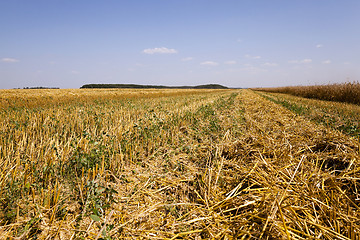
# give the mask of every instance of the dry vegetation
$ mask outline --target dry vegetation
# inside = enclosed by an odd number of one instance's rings
[[[343,102],[355,104],[360,105],[360,82],[346,82],[348,83],[338,84],[321,85],[311,86],[299,86],[289,87],[269,88],[265,88],[255,89],[258,90],[267,92],[282,93],[303,97],[331,101]]]
[[[0,235],[2,239],[236,239],[359,239],[360,227],[360,173],[359,142],[337,131],[317,125],[250,91],[216,90],[67,90],[32,90],[26,93],[33,96],[21,96],[22,91],[2,92],[2,109],[0,113],[0,225]],[[6,99],[15,99],[17,104]]]

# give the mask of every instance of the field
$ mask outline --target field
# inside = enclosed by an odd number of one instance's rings
[[[267,93],[248,90],[180,90],[90,89],[68,90],[53,89],[49,90],[0,90],[0,239],[264,239],[360,239],[360,154],[359,131],[360,107],[355,105],[312,100],[276,93]]]
[[[268,88],[261,88],[257,90],[268,92],[282,93],[289,94],[302,97],[309,98],[324,100],[333,101],[350,103],[360,105],[360,82],[347,82],[345,83],[339,83],[323,85],[305,86],[292,86],[288,87]]]

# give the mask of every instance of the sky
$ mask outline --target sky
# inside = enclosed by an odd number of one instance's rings
[[[177,86],[216,83],[231,87],[267,87],[337,83],[349,81],[360,81],[360,0],[354,0],[30,0],[0,0],[0,89],[7,89],[40,86],[44,87],[77,88],[90,83],[124,83]]]

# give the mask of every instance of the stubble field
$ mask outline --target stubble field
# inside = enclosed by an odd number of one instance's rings
[[[312,101],[281,94],[260,93],[249,90],[80,90],[0,90],[0,239],[291,239],[360,239],[360,153],[357,127],[359,122],[359,106],[343,104],[327,107],[331,102]]]

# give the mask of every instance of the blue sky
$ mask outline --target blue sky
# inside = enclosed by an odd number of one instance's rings
[[[16,88],[42,86],[66,88],[77,88],[87,83],[127,83],[161,85],[196,85],[210,83],[217,83],[232,87],[259,87],[318,84],[349,81],[360,81],[360,0],[176,0],[30,0],[0,0],[0,88]]]

